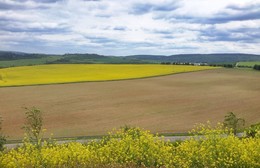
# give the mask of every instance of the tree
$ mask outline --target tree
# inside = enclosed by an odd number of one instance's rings
[[[258,70],[260,70],[260,65],[255,64],[253,68],[253,69]]]
[[[248,137],[254,137],[252,138],[257,137],[259,137],[260,135],[260,123],[256,123],[258,124],[254,124],[249,127],[245,130],[247,138]]]
[[[224,127],[231,129],[233,130],[231,131],[235,134],[233,135],[236,135],[237,131],[245,125],[245,120],[242,118],[238,118],[233,112],[229,112],[225,117],[223,124],[224,124]]]
[[[30,142],[33,143],[35,143],[39,148],[41,145],[41,144],[43,133],[43,128],[42,130],[43,122],[42,114],[41,110],[38,109],[34,107],[30,108],[25,108],[26,112],[26,120],[25,124],[23,128],[25,131],[28,137]]]

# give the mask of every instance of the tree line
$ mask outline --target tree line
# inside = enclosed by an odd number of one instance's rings
[[[211,64],[203,62],[199,63],[185,62],[161,62],[162,65],[185,65],[200,66],[209,66],[218,67],[233,68],[235,67],[235,64],[229,63],[221,63],[215,64],[209,63]]]

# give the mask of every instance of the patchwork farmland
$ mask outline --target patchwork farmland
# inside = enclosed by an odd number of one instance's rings
[[[0,98],[1,114],[3,119],[3,130],[8,139],[20,139],[24,136],[21,127],[24,122],[24,107],[29,107],[34,106],[39,108],[43,111],[44,117],[44,126],[47,130],[47,134],[53,132],[55,137],[66,137],[81,136],[104,135],[113,128],[117,128],[124,125],[140,126],[153,132],[167,133],[168,132],[185,132],[191,130],[196,123],[205,123],[208,119],[214,123],[222,121],[227,112],[233,112],[245,119],[247,125],[258,122],[260,118],[259,112],[260,106],[259,102],[260,98],[259,72],[251,70],[229,69],[217,69],[195,72],[140,79],[115,81],[78,83],[19,87],[0,87]]]

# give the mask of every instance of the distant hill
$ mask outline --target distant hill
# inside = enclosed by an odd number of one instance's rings
[[[87,63],[91,64],[94,63],[109,64],[107,63],[116,64],[120,64],[124,63],[126,64],[130,63],[134,64],[147,63],[151,63],[154,61],[146,60],[142,60],[133,58],[121,57],[111,56],[107,56],[95,54],[63,54],[61,58],[55,61],[49,63]]]
[[[242,61],[260,61],[260,55],[246,54],[242,54],[236,53],[228,54],[222,53],[224,54],[183,54],[167,56],[140,55],[128,56],[127,58],[137,59],[142,60],[149,60],[165,62],[191,62],[193,63],[198,62],[217,63],[234,63]]]
[[[40,54],[34,54],[18,52],[6,51],[0,51],[0,68],[10,67],[17,66],[38,65],[45,64],[98,64],[96,63],[103,64],[141,64],[154,63],[158,63],[158,61],[148,60],[144,60],[132,58],[122,57],[111,56],[107,56],[95,54],[66,54],[62,55]]]
[[[46,55],[42,54],[30,54],[21,52],[5,51],[0,51],[0,61],[14,60],[21,59],[25,59],[40,58]]]
[[[82,54],[77,54],[79,53],[71,54],[56,55],[50,54],[28,53],[8,51],[0,51],[0,67],[21,66],[28,65],[51,64],[93,64],[97,63],[104,64],[145,64],[150,63],[173,62],[182,62],[182,63],[186,62],[195,63],[199,62],[214,63],[232,63],[248,61],[260,61],[260,55],[248,54],[231,53],[231,54],[183,54],[166,56],[164,55],[143,55],[121,56],[107,56],[95,54],[88,54],[90,53]]]

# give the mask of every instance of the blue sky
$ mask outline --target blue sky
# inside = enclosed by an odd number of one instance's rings
[[[0,0],[0,50],[8,50],[28,52],[61,54],[66,53],[94,53],[106,55],[116,55],[118,56],[140,54],[158,54],[167,55],[187,53],[229,53],[234,52],[245,53],[260,54],[260,0],[148,0],[74,0]]]

